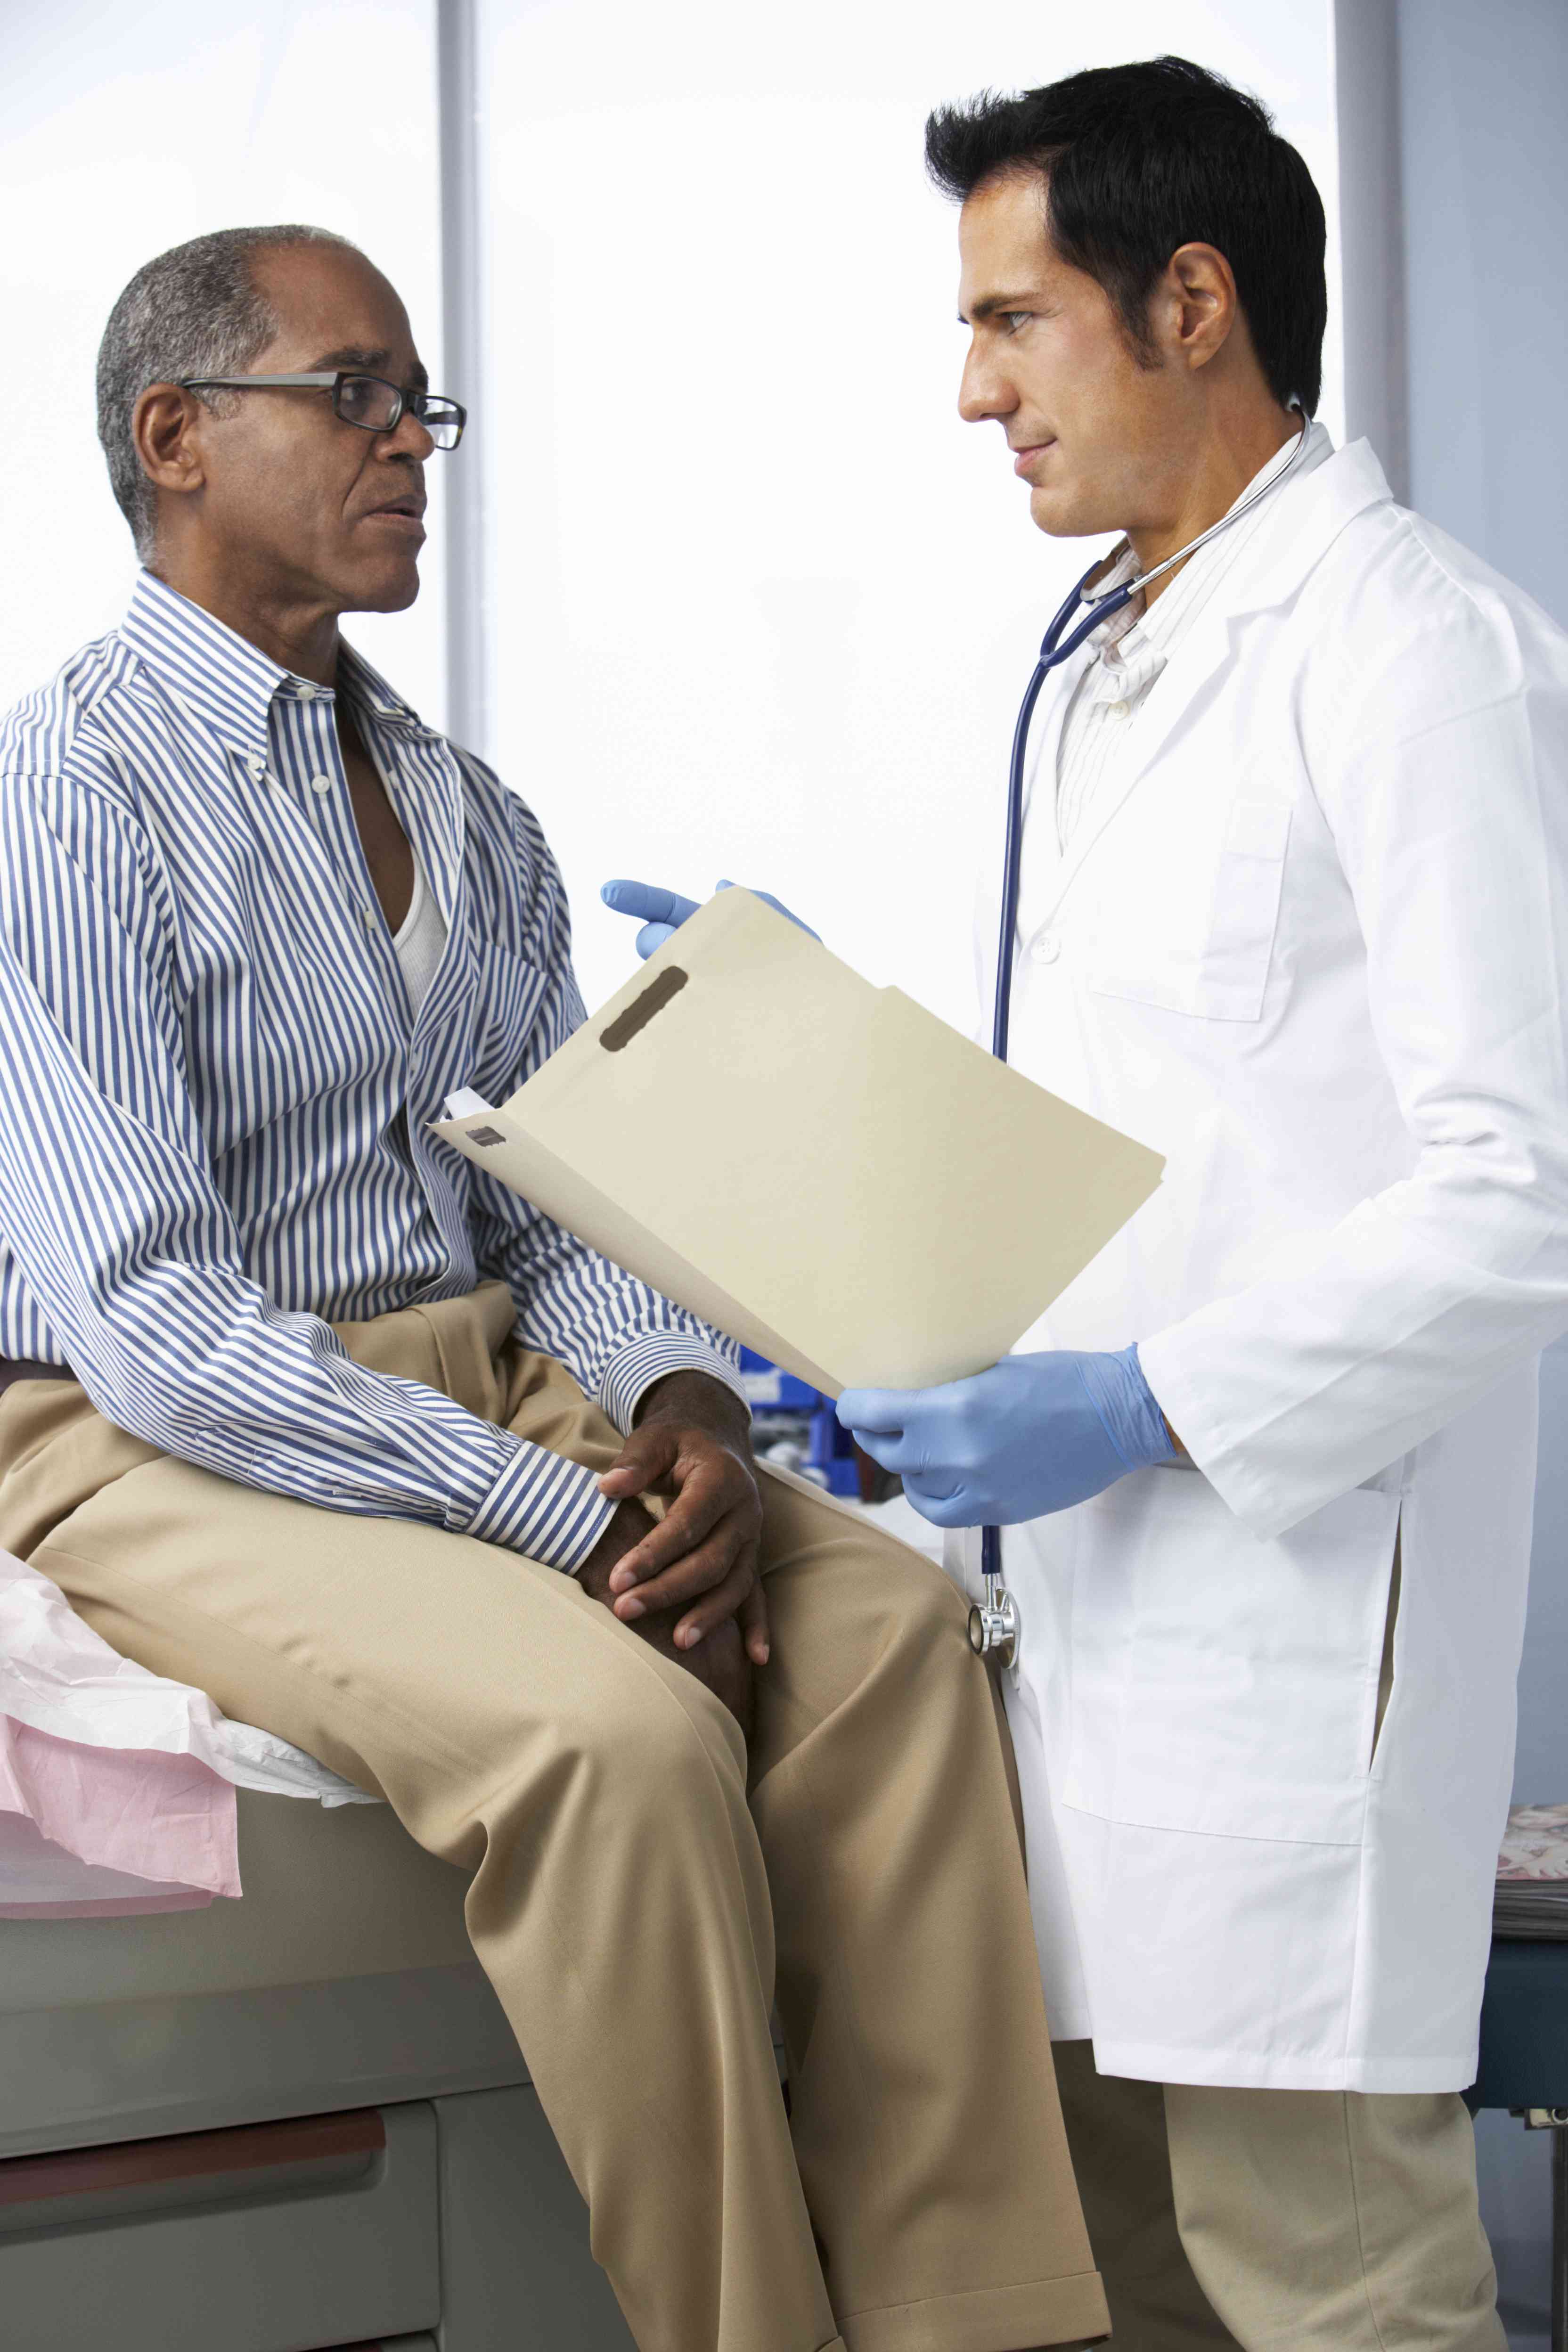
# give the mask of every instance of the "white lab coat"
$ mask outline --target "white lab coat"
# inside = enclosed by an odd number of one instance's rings
[[[1364,442],[1282,488],[1131,723],[1132,759],[1059,855],[1051,806],[1061,717],[1087,652],[1058,671],[1037,715],[1012,1028],[1012,1061],[1041,1084],[1166,1154],[1162,1189],[1019,1345],[1140,1349],[1147,1379],[1197,1467],[1144,1470],[1085,1506],[1006,1532],[1005,1570],[1024,1613],[1023,1659],[1008,1703],[1017,1745],[1048,2005],[1058,2038],[1091,2032],[1102,2072],[1184,2083],[1400,2092],[1461,2088],[1472,2080],[1496,1853],[1508,1803],[1532,1503],[1538,1350],[1568,1325],[1568,640],[1527,597],[1392,499]],[[1392,1699],[1373,1753],[1379,1672],[1401,1530]],[[977,924],[988,1001],[997,905],[994,882]],[[977,1591],[977,1536],[953,1563]]]

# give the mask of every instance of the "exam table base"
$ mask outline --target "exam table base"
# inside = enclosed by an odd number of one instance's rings
[[[520,2087],[319,2119],[343,2145],[301,2157],[299,2123],[0,2163],[0,2288],[7,2352],[285,2352],[369,2347],[395,2352],[515,2352],[520,2343],[549,2352],[635,2352],[608,2284],[589,2252],[586,2214],[531,2087]],[[195,2152],[162,2165],[163,2179],[137,2180],[138,2158],[172,2148]],[[92,2166],[126,2176],[94,2189]],[[277,2162],[255,2145],[279,2134]]]
[[[421,1852],[385,1808],[324,1813],[314,1805],[239,1792],[244,1899],[199,1911],[102,1922],[0,1920],[0,2343],[6,2352],[632,2352],[632,2340],[588,2245],[588,2218],[531,2089],[521,2051],[466,1938],[463,1876]]]

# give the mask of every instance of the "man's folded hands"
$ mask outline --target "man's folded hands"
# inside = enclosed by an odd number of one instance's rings
[[[751,1671],[766,1664],[769,1654],[765,1601],[758,1569],[762,1506],[752,1453],[749,1412],[733,1391],[700,1371],[669,1374],[647,1391],[621,1454],[599,1482],[601,1491],[621,1507],[577,1578],[582,1587],[637,1633],[696,1675],[730,1707],[745,1730],[751,1722]],[[640,1498],[652,1494],[666,1499],[667,1508],[657,1523]]]

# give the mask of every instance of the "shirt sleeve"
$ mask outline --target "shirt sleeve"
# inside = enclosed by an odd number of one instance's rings
[[[492,1426],[426,1385],[358,1366],[322,1319],[279,1308],[247,1274],[235,1223],[216,1188],[185,1076],[172,923],[154,850],[134,818],[100,791],[58,776],[7,776],[0,786],[0,1064],[7,1116],[0,1130],[0,1228],[75,1376],[110,1421],[163,1450],[228,1478],[343,1513],[402,1517],[489,1540],[568,1570],[588,1556],[613,1511],[589,1470]]]
[[[528,1347],[562,1361],[623,1433],[629,1433],[640,1398],[653,1383],[679,1370],[708,1373],[744,1398],[737,1344],[603,1257],[499,1181],[475,1169],[469,1225],[481,1271],[507,1282],[517,1306],[519,1335]],[[499,1084],[499,1099],[509,1097],[580,1025],[585,1017],[571,961],[570,919],[564,887],[538,823],[521,798],[508,793],[518,871],[525,879],[527,957],[546,978],[545,992],[515,1067]]]
[[[1390,646],[1386,604],[1351,620],[1378,656],[1346,665],[1321,693],[1314,759],[1311,708],[1306,711],[1309,765],[1352,892],[1365,945],[1367,996],[1375,1041],[1414,1146],[1414,1169],[1323,1233],[1296,1237],[1256,1283],[1139,1343],[1148,1384],[1191,1455],[1246,1525],[1270,1538],[1402,1456],[1483,1395],[1500,1377],[1568,1328],[1568,653],[1542,622],[1527,647],[1519,620],[1490,591],[1465,592],[1444,574],[1405,583],[1412,635]]]

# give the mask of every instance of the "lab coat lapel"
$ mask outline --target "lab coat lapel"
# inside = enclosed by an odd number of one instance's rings
[[[1181,728],[1200,717],[1208,700],[1205,691],[1230,655],[1234,625],[1250,614],[1271,607],[1292,597],[1346,524],[1366,507],[1390,497],[1387,482],[1368,444],[1362,440],[1339,453],[1281,495],[1233,569],[1220,580],[1132,723],[1131,759],[1090,819],[1079,826],[1057,873],[1055,894],[1036,919],[1048,922],[1094,849]],[[1057,707],[1057,743],[1066,706],[1064,699]]]
[[[1076,827],[1058,872],[1056,895],[1041,919],[1049,920],[1102,835],[1149,772],[1170,736],[1186,719],[1225,657],[1229,643],[1229,614],[1212,604],[1198,616],[1187,638],[1153,685],[1145,706],[1133,721],[1132,756],[1119,780],[1102,794],[1091,815]]]

